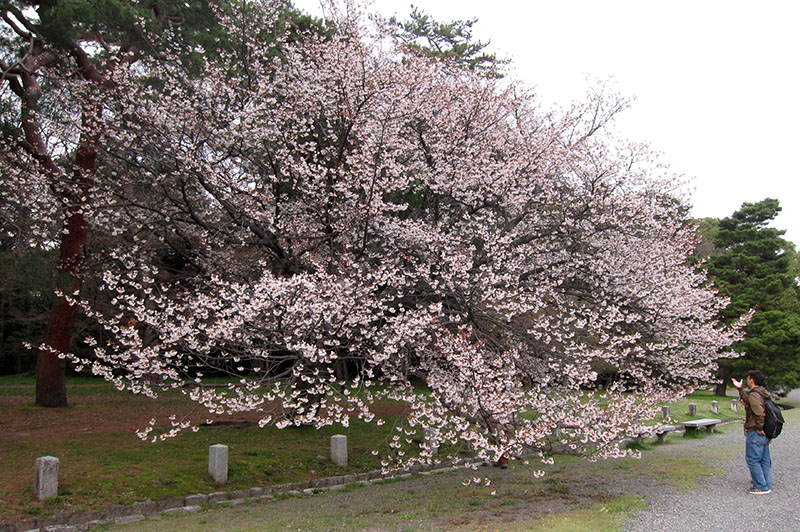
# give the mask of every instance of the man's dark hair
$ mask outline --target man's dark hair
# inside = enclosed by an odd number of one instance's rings
[[[751,378],[756,386],[765,386],[765,376],[761,371],[757,370],[749,370],[748,373],[748,377]]]

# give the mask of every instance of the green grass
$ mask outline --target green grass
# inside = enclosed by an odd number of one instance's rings
[[[356,422],[347,430],[327,428],[317,431],[310,427],[286,429],[277,434],[277,429],[240,429],[229,427],[201,427],[197,434],[187,433],[157,444],[141,442],[131,434],[81,435],[44,446],[35,441],[17,440],[8,445],[5,451],[30,468],[37,456],[52,455],[60,458],[60,489],[62,503],[76,509],[88,509],[102,507],[112,503],[126,504],[147,499],[157,500],[169,496],[212,492],[217,490],[206,471],[209,445],[223,443],[229,447],[229,468],[227,489],[241,489],[293,482],[370,470],[381,467],[372,453],[378,428]],[[328,455],[330,435],[347,432],[349,448],[349,463],[347,468],[336,467],[330,460],[317,458]],[[41,504],[31,501],[28,510]]]
[[[524,529],[531,532],[621,532],[625,521],[635,512],[641,510],[644,506],[644,498],[633,496],[612,497],[605,501],[595,503],[588,507],[574,510],[547,517],[539,522],[534,527]],[[509,531],[522,529],[508,528]]]
[[[698,419],[707,418],[717,418],[722,419],[726,418],[743,417],[744,413],[743,406],[739,405],[738,412],[734,412],[731,408],[731,399],[735,399],[735,397],[717,397],[711,391],[699,390],[689,395],[682,400],[669,405],[671,410],[672,422],[677,423]],[[694,402],[697,406],[697,412],[695,416],[689,416],[689,404]],[[719,405],[719,413],[713,413],[711,407],[711,401],[718,401]],[[656,417],[657,421],[661,421],[660,412]]]
[[[1,377],[0,395],[14,399],[11,403],[0,403],[0,430],[5,432],[0,441],[3,466],[0,470],[0,521],[103,508],[111,504],[125,504],[148,499],[157,500],[165,497],[218,491],[207,473],[208,445],[220,443],[229,446],[229,472],[226,490],[266,486],[362,472],[380,468],[380,458],[370,452],[376,449],[385,453],[395,418],[387,417],[384,426],[353,420],[349,427],[293,427],[281,430],[271,427],[260,429],[254,424],[202,426],[196,434],[188,430],[174,438],[158,443],[142,442],[127,425],[112,431],[62,434],[46,431],[49,421],[81,411],[101,424],[113,405],[114,417],[152,406],[153,401],[115,390],[113,386],[98,379],[72,377],[68,379],[70,405],[69,409],[41,409],[33,405],[34,383],[33,378]],[[33,464],[38,456],[54,455],[60,459],[59,496],[54,502],[41,503],[33,500],[31,488]],[[338,467],[329,460],[330,437],[335,434],[348,435],[348,467]],[[27,429],[36,436],[6,436],[3,421],[12,418],[30,420]],[[174,392],[157,400],[164,410],[185,410],[189,401]]]
[[[349,428],[329,427],[318,430],[308,427],[284,429],[213,425],[157,444],[141,442],[128,427],[122,432],[69,435],[49,434],[43,438],[0,439],[3,457],[11,457],[0,470],[0,521],[103,508],[111,504],[126,504],[147,499],[157,500],[165,497],[218,491],[207,475],[208,445],[222,443],[229,446],[229,481],[224,489],[231,490],[287,483],[379,469],[379,458],[372,455],[371,450],[385,451],[394,418],[389,418],[383,427],[354,421]],[[413,521],[424,511],[446,516],[461,511],[508,511],[521,505],[525,498],[512,496],[487,499],[485,491],[471,492],[458,484],[456,488],[427,494],[411,504],[386,509],[402,513],[405,521]],[[137,409],[149,403],[126,392],[119,392],[110,384],[97,378],[68,377],[68,386],[71,408],[95,412],[101,418],[108,403],[120,408]],[[518,483],[522,490],[570,498],[578,475],[586,475],[585,462],[569,457],[559,457],[557,464],[543,481],[522,476]],[[34,459],[44,455],[58,456],[61,462],[59,497],[54,501],[40,503],[33,500],[30,487]],[[17,414],[47,420],[32,403],[36,381],[31,377],[0,377],[0,396],[27,399],[9,405],[0,403],[0,430],[3,417],[15,410]],[[648,469],[678,487],[691,487],[700,477],[716,473],[694,461],[648,464],[649,441],[637,447],[645,452],[642,461]],[[715,399],[710,393],[698,393],[672,406],[672,415],[679,421],[688,420],[688,402],[698,403],[698,417],[711,417],[710,402]],[[349,466],[345,469],[335,466],[329,461],[330,436],[339,433],[348,435]],[[606,462],[615,466],[605,471],[615,474],[633,474],[640,466],[628,460]],[[178,407],[186,405],[186,400],[173,393],[160,398],[160,404]],[[735,417],[724,410],[730,408],[730,400],[720,399],[720,417]],[[611,512],[607,509],[585,510],[591,513]],[[347,491],[359,492],[360,488],[352,486]],[[425,529],[408,523],[409,528]]]
[[[66,378],[67,383],[68,397],[102,394],[114,394],[118,392],[112,384],[98,377],[76,376],[70,376]],[[34,398],[36,381],[35,377],[21,376],[2,376],[0,379],[0,396],[17,396]]]

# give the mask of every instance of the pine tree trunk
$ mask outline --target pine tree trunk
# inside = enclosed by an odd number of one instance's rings
[[[721,382],[717,383],[715,386],[715,390],[714,392],[715,396],[722,397],[726,396],[727,380],[728,379],[722,379]]]
[[[61,235],[60,259],[57,271],[57,286],[65,294],[71,296],[81,289],[83,278],[83,251],[86,240],[87,226],[84,209],[88,203],[95,177],[102,108],[98,103],[86,103],[81,110],[81,130],[72,175],[66,174],[56,162],[42,133],[39,103],[42,92],[39,82],[40,70],[65,58],[37,38],[35,45],[25,54],[18,77],[9,80],[9,88],[20,98],[21,126],[25,136],[21,146],[40,165],[40,169],[51,179],[51,188],[66,210],[64,228]],[[37,381],[36,404],[49,407],[62,407],[67,405],[65,376],[66,362],[48,349],[39,351],[37,358]],[[45,343],[55,352],[65,352],[69,349],[74,326],[79,310],[63,298],[56,298],[52,307]],[[75,41],[69,41],[64,51],[73,58],[80,74],[87,81],[101,86],[106,80],[93,64],[88,54]],[[110,63],[116,62],[116,57],[111,57]]]
[[[87,200],[96,166],[96,138],[92,138],[89,142],[83,142],[76,153],[74,180],[77,190],[70,194],[70,208],[62,234],[58,270],[58,287],[65,295],[72,296],[80,290],[83,280],[83,251],[87,235],[87,222],[82,210]],[[51,312],[45,344],[51,349],[39,350],[37,357],[36,405],[46,407],[67,407],[66,384],[66,361],[50,351],[65,352],[69,350],[75,323],[80,309],[62,297],[58,297],[54,302]]]
[[[83,214],[73,213],[68,220],[66,225],[68,232],[62,236],[61,249],[61,259],[59,264],[60,290],[66,294],[72,294],[79,290],[82,284],[82,278],[79,268],[82,261],[82,251],[86,236],[86,226]],[[48,350],[40,350],[37,356],[36,405],[46,407],[66,407],[67,403],[65,374],[67,362]],[[73,331],[79,309],[62,297],[58,297],[54,301],[51,311],[45,344],[56,351],[65,352],[69,349]]]

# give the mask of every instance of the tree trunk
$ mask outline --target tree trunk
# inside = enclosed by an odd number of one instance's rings
[[[714,392],[715,396],[722,397],[726,396],[727,380],[728,379],[722,379],[721,382],[717,383],[715,386],[715,390]]]
[[[65,371],[67,362],[49,350],[67,352],[70,346],[72,334],[79,310],[76,306],[72,305],[63,297],[58,297],[53,301],[45,343],[50,349],[40,349],[37,356],[36,405],[46,407],[67,407]],[[68,232],[62,236],[61,247],[61,256],[58,268],[59,278],[58,287],[65,295],[71,295],[81,289],[82,277],[79,268],[82,261],[82,251],[86,236],[86,223],[82,214],[73,213],[65,224]]]
[[[64,58],[47,47],[41,39],[36,38],[21,63],[22,68],[9,78],[3,77],[20,100],[21,108],[20,124],[24,133],[24,140],[21,145],[39,164],[41,169],[51,180],[51,188],[66,210],[64,228],[61,235],[60,259],[57,271],[57,286],[65,295],[74,297],[83,284],[83,250],[87,233],[87,226],[84,209],[88,203],[95,175],[100,128],[101,104],[85,103],[81,110],[81,129],[72,176],[66,174],[56,163],[42,132],[39,118],[40,110],[38,105],[42,92],[39,82],[40,70]],[[67,405],[65,376],[66,362],[52,352],[65,352],[69,349],[74,326],[79,310],[60,296],[53,303],[45,343],[49,349],[39,350],[37,357],[37,382],[36,405],[50,407],[62,407]],[[65,50],[74,60],[84,80],[101,86],[106,79],[92,63],[87,53],[75,41],[70,41]],[[28,31],[10,24],[21,37],[29,37]],[[109,64],[117,62],[116,56],[111,57]]]
[[[76,190],[66,195],[70,205],[61,239],[57,286],[65,296],[75,297],[81,288],[83,280],[83,251],[87,235],[87,222],[82,210],[86,204],[96,166],[96,136],[90,135],[88,139],[84,139],[77,151],[73,179]],[[79,311],[78,307],[69,303],[64,297],[58,297],[53,304],[45,343],[49,349],[40,349],[37,356],[37,368],[36,405],[46,407],[67,407],[66,384],[66,360],[59,357],[51,351],[65,352],[69,350],[74,327]],[[84,125],[95,117],[84,114]]]

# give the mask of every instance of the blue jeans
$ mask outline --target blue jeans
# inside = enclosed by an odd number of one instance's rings
[[[749,468],[754,488],[761,490],[771,490],[771,460],[769,448],[769,438],[756,432],[748,432],[746,435],[746,462]]]

